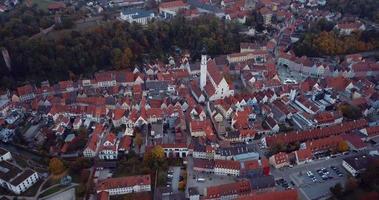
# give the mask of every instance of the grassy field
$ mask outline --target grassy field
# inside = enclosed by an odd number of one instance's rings
[[[48,4],[55,1],[51,0],[32,0],[32,4],[36,4],[38,8],[39,8],[46,11],[48,10]]]
[[[39,198],[41,198],[52,194],[57,192],[63,188],[65,188],[65,186],[58,185],[58,186],[53,187],[47,190],[41,194],[40,193]]]

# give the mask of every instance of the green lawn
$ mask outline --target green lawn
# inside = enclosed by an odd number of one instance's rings
[[[32,0],[32,4],[36,4],[38,8],[39,8],[46,11],[48,10],[48,4],[55,1],[51,0]]]
[[[42,191],[43,190],[51,186],[59,183],[61,181],[59,179],[55,179],[49,178],[42,187]]]
[[[51,188],[39,195],[39,198],[41,198],[52,194],[57,192],[63,188],[65,188],[65,186],[64,186],[59,185]]]

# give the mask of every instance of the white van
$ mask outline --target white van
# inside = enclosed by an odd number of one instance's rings
[[[198,177],[197,182],[205,182],[205,179],[203,178],[199,178]]]

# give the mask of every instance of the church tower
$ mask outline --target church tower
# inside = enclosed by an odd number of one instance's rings
[[[201,59],[200,70],[200,89],[203,90],[204,90],[205,84],[206,86],[207,70],[207,55],[206,57],[205,53],[202,53]]]

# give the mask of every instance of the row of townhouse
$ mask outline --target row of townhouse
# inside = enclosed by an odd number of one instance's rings
[[[77,82],[69,81],[61,81],[56,85],[52,86],[47,82],[42,82],[40,88],[37,88],[29,84],[17,88],[18,97],[20,101],[28,101],[33,99],[39,96],[46,96],[63,93],[68,93],[80,90],[88,87],[99,88],[113,87],[117,85],[124,86],[131,86],[138,85],[144,83],[144,75],[138,72],[135,73],[126,71],[120,71],[116,72],[112,71],[96,73],[94,79],[90,80],[81,80]]]
[[[351,78],[356,77],[374,76],[379,74],[379,64],[374,62],[366,61],[361,61],[354,63],[346,63],[344,68],[339,68],[331,64],[326,62],[322,63],[312,62],[309,58],[305,57],[297,57],[289,53],[281,53],[277,60],[278,65],[290,68],[290,70],[299,72],[306,75],[318,77],[323,77],[334,76],[332,77],[342,76]]]
[[[314,155],[325,152],[329,151],[336,152],[341,142],[345,141],[342,136],[332,136],[325,138],[315,140],[311,140],[299,145],[303,148],[290,153],[280,152],[271,156],[269,159],[269,163],[276,168],[280,168],[288,166],[295,164],[300,165],[309,162],[313,160]]]
[[[101,124],[97,124],[94,131],[91,135],[83,152],[83,156],[88,158],[92,158],[97,157],[102,160],[113,160],[118,159],[120,154],[128,154],[131,147],[132,139],[130,136],[122,136],[121,138],[117,138],[115,134],[106,130]]]
[[[97,183],[96,187],[96,191],[99,197],[108,197],[105,199],[109,199],[109,196],[115,196],[133,193],[150,192],[151,190],[151,180],[150,175],[139,175],[135,176],[131,176],[115,178],[109,178],[101,181]]]
[[[193,167],[194,171],[203,172],[213,173],[217,175],[221,175],[244,176],[265,176],[269,175],[270,171],[269,166],[269,161],[265,158],[254,160],[239,161],[229,160],[211,160],[205,159],[193,158]]]

